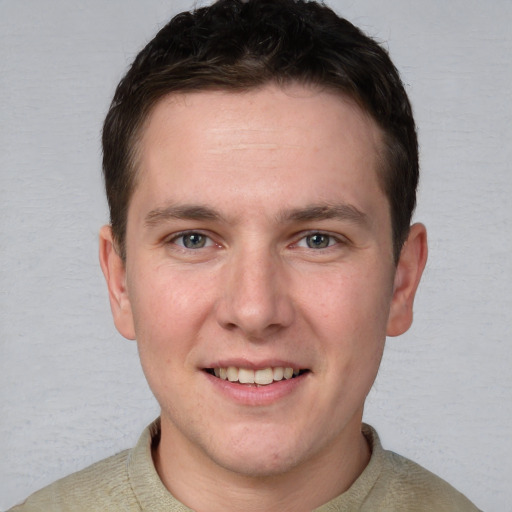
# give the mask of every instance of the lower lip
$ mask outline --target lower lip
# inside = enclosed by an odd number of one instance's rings
[[[291,379],[284,379],[268,385],[248,385],[221,379],[206,372],[203,372],[215,389],[231,400],[243,405],[258,406],[270,405],[295,392],[297,388],[304,384],[310,372],[307,372]]]

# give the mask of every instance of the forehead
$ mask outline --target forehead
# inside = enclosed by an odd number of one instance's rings
[[[344,125],[351,123],[351,131],[360,138],[373,144],[375,150],[379,152],[382,140],[382,134],[375,121],[355,100],[340,92],[321,88],[315,85],[304,85],[297,83],[292,83],[285,86],[271,84],[239,91],[220,90],[186,91],[167,94],[154,105],[143,124],[139,138],[143,146],[159,138],[160,127],[172,128],[173,117],[178,124],[185,117],[189,118],[196,127],[208,129],[213,121],[219,134],[224,130],[236,129],[245,124],[249,130],[279,128],[288,128],[282,135],[296,136],[299,130],[307,129],[310,134],[325,138],[327,145],[333,138],[346,137],[348,132],[342,133],[344,126],[328,126],[335,129],[330,132],[330,136],[326,138],[325,122],[341,121]],[[324,121],[304,127],[303,121]],[[330,118],[325,118],[325,111],[330,111]],[[242,131],[240,136],[249,134]]]
[[[140,137],[138,175],[135,194],[143,192],[147,200],[154,203],[169,201],[168,195],[181,197],[170,199],[191,200],[200,192],[203,199],[217,201],[221,192],[224,199],[246,193],[246,199],[268,204],[279,195],[290,202],[318,201],[333,202],[337,193],[347,196],[341,199],[364,203],[370,190],[374,193],[378,182],[377,173],[380,161],[381,133],[375,122],[351,100],[338,94],[298,85],[283,87],[268,85],[263,88],[241,92],[209,91],[173,94],[162,99],[149,115]],[[267,191],[260,190],[263,182]]]

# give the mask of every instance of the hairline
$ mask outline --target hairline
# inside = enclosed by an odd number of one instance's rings
[[[387,200],[391,226],[391,232],[394,256],[397,261],[395,242],[395,228],[390,194],[387,188],[388,176],[390,172],[391,157],[388,153],[388,140],[392,138],[372,114],[361,99],[355,94],[341,88],[319,82],[297,78],[291,78],[287,80],[271,79],[250,85],[238,86],[234,85],[206,84],[202,86],[196,84],[192,87],[183,86],[157,95],[142,108],[138,121],[134,126],[126,143],[128,150],[127,173],[130,179],[129,190],[125,204],[124,224],[122,228],[122,233],[114,233],[117,251],[124,261],[126,260],[126,236],[129,210],[132,198],[139,183],[141,167],[142,140],[153,113],[160,104],[173,96],[177,96],[205,92],[222,92],[232,94],[242,94],[260,90],[272,84],[284,89],[294,85],[301,85],[315,91],[329,93],[343,100],[347,101],[357,108],[361,114],[371,121],[377,130],[378,136],[375,141],[376,161],[376,173],[379,187]]]

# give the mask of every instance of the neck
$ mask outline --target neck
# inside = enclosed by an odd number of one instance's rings
[[[263,476],[253,476],[236,473],[214,462],[199,448],[192,444],[162,418],[162,430],[160,443],[153,453],[154,464],[161,480],[174,497],[190,508],[198,512],[223,512],[243,510],[249,512],[291,512],[310,511],[329,501],[347,490],[363,471],[369,461],[371,453],[367,442],[361,432],[361,417],[355,418],[354,425],[349,424],[341,436],[306,461],[282,473]]]

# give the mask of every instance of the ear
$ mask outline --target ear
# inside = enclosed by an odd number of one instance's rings
[[[125,263],[119,255],[116,249],[116,245],[113,236],[111,226],[106,225],[101,228],[99,236],[99,254],[100,264],[108,287],[110,304],[115,326],[121,335],[128,339],[135,339],[134,325],[132,311],[126,284],[126,270]]]
[[[407,331],[411,325],[413,320],[413,306],[415,294],[421,278],[427,259],[428,250],[427,247],[427,235],[425,226],[421,224],[414,224],[411,228],[405,244],[402,248],[394,279],[393,294],[387,328],[387,336],[397,336]]]

